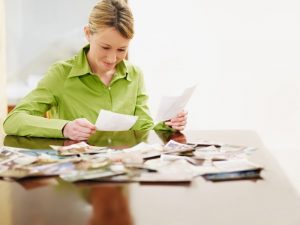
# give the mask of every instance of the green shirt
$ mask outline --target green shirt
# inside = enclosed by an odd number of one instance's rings
[[[89,49],[89,45],[82,49],[77,55],[68,60],[54,64],[39,83],[37,87],[25,97],[7,117],[4,123],[4,129],[7,134],[26,136],[61,138],[63,137],[62,130],[66,123],[78,118],[87,118],[91,123],[95,124],[97,118],[100,110],[103,109],[119,113],[138,116],[138,120],[131,129],[134,130],[148,130],[154,128],[153,121],[149,114],[149,110],[147,104],[148,97],[145,90],[143,75],[140,69],[125,60],[121,61],[116,67],[116,71],[109,86],[105,86],[96,74],[92,73],[88,63],[86,55]],[[154,127],[160,130],[169,130],[171,129],[161,123]],[[43,117],[48,110],[50,113],[50,119]]]

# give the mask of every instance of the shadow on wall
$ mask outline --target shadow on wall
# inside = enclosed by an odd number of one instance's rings
[[[47,71],[51,65],[58,61],[65,60],[75,55],[83,46],[87,44],[84,35],[82,26],[66,33],[58,38],[47,45],[44,49],[40,50],[40,53],[34,57],[31,61],[24,66],[18,69],[17,73],[12,77],[16,77],[12,81],[8,83],[7,93],[8,99],[9,104],[16,104],[28,93],[35,88],[38,82]]]

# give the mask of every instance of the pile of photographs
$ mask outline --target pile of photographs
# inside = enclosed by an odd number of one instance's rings
[[[165,182],[169,183],[176,182],[191,182],[194,177],[203,176],[206,180],[217,181],[244,179],[259,179],[262,167],[251,162],[247,159],[247,155],[251,154],[255,149],[250,147],[221,144],[202,141],[195,143],[182,144],[171,140],[166,145],[141,143],[130,148],[120,149],[116,150],[108,147],[103,147],[91,146],[84,142],[77,143],[67,146],[56,146],[50,145],[51,149],[41,150],[8,147],[4,146],[0,148],[0,176],[4,179],[11,179],[16,180],[31,177],[45,177],[58,176],[64,180],[70,182],[84,181],[121,182]]]

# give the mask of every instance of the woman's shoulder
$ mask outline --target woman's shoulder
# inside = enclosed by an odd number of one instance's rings
[[[51,65],[50,69],[51,69],[55,70],[59,72],[59,71],[63,72],[62,71],[65,73],[68,73],[72,69],[74,65],[74,61],[76,60],[76,56],[74,56],[66,60],[62,60],[58,61]]]
[[[63,87],[64,84],[68,79],[72,73],[74,73],[75,68],[78,68],[78,58],[78,54],[68,59],[55,62],[51,65],[40,82],[40,85],[44,85],[44,86],[57,88],[58,87]]]
[[[69,75],[71,71],[74,66],[74,63],[76,59],[76,56],[74,56],[66,60],[61,60],[53,63],[50,67],[47,73],[50,75],[58,76],[62,78],[67,78]]]

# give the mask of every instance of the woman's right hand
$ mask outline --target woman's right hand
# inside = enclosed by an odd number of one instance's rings
[[[90,136],[96,132],[96,126],[84,118],[79,118],[67,123],[63,129],[63,133],[64,137],[68,138],[72,140],[87,140]]]

